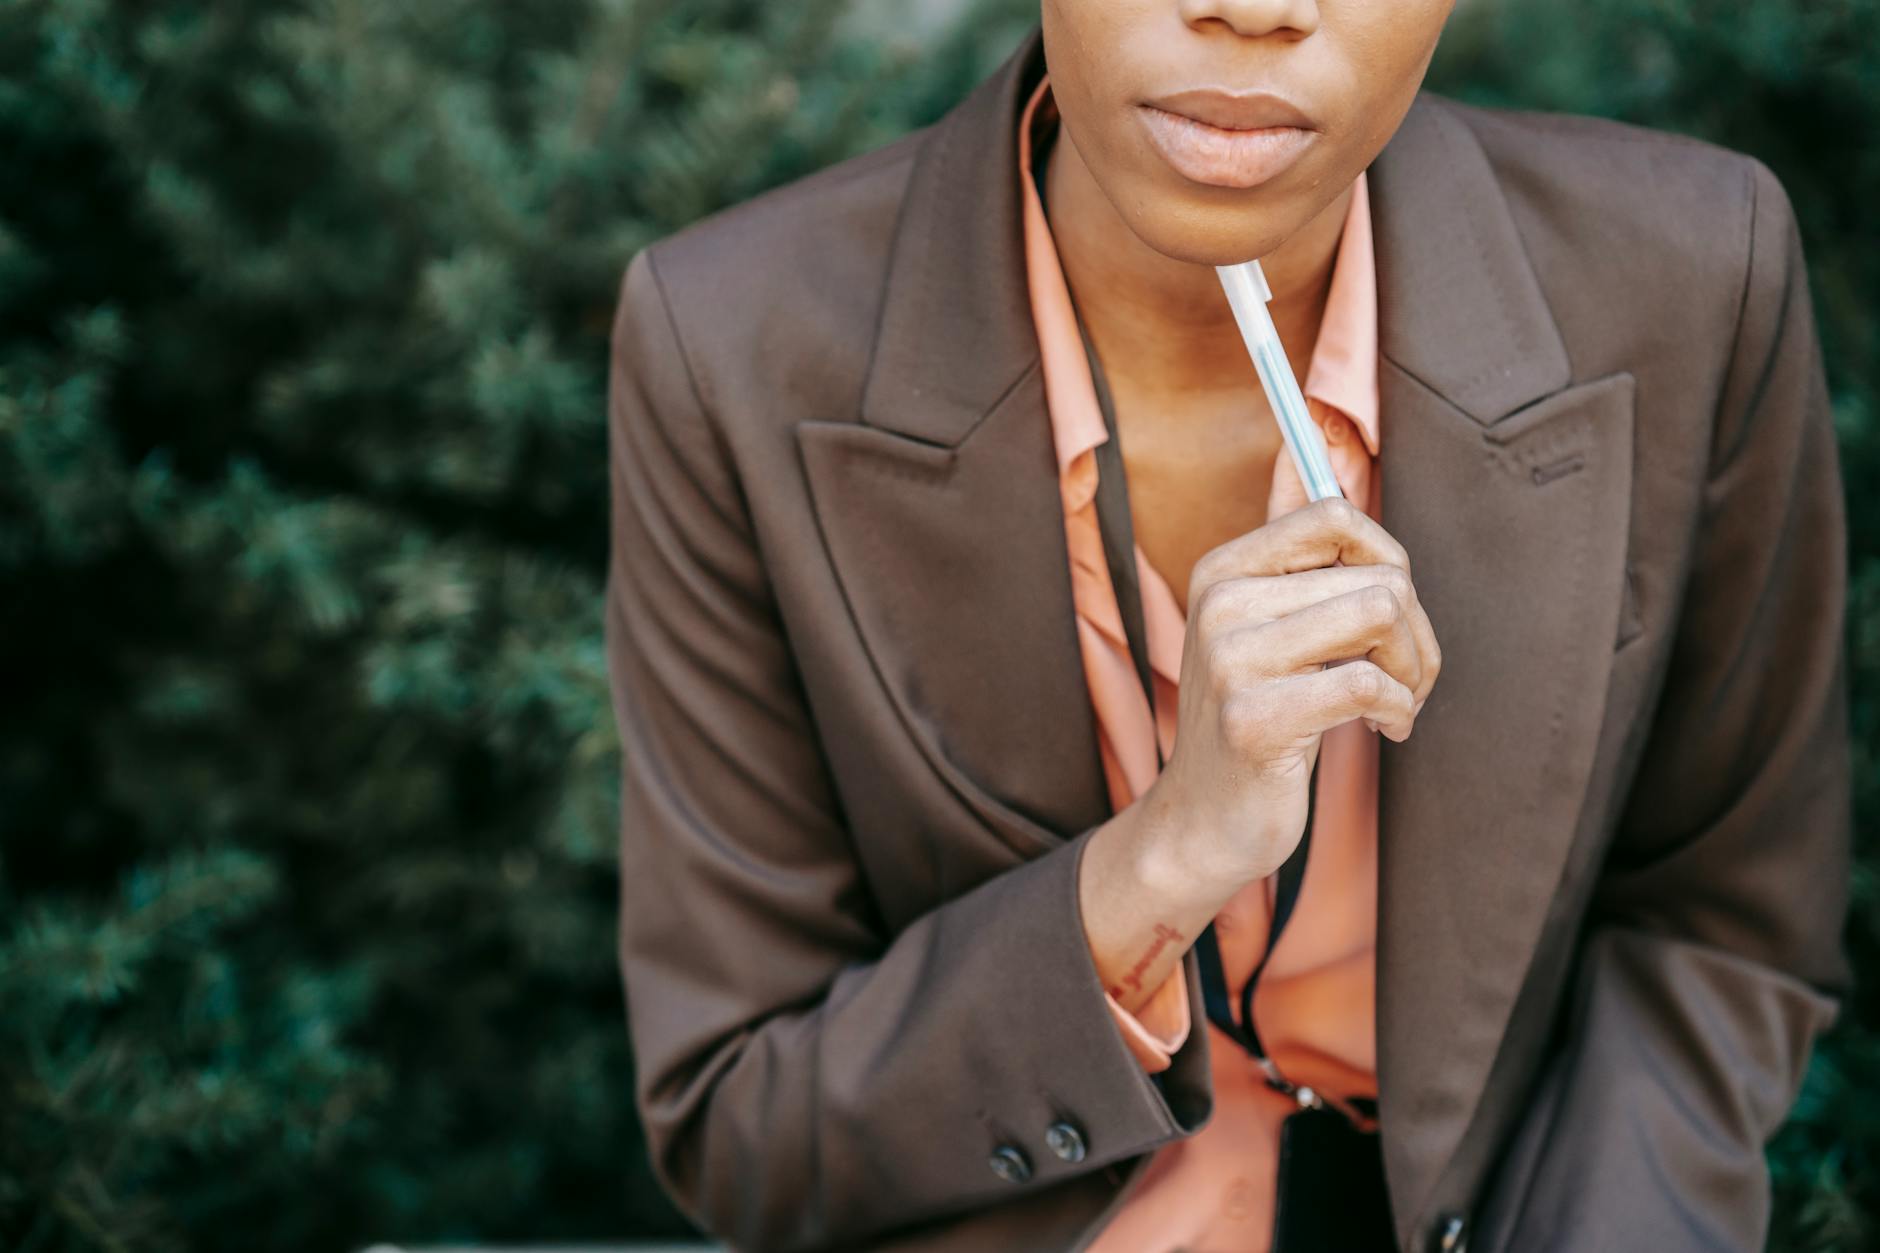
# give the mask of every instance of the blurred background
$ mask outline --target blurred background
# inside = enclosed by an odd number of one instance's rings
[[[636,1124],[613,937],[616,748],[599,639],[606,531],[605,343],[620,272],[635,250],[701,215],[930,123],[1002,60],[1037,16],[1037,0],[791,0],[0,0],[0,1250],[350,1250],[372,1243],[656,1240],[689,1233],[650,1178]],[[1880,230],[1880,0],[1462,0],[1431,85],[1475,102],[1597,113],[1694,134],[1758,155],[1784,180],[1801,219],[1828,358],[1852,517],[1852,645],[1862,853],[1849,940],[1863,983],[1815,1063],[1794,1118],[1772,1147],[1778,1251],[1880,1248],[1880,1000],[1876,1000],[1876,695],[1880,695]]]

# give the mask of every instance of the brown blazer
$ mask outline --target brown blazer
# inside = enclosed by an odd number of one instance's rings
[[[605,638],[623,754],[621,952],[641,1111],[657,1177],[692,1218],[739,1249],[1056,1250],[1085,1244],[1156,1150],[1210,1117],[1208,1033],[1195,1031],[1164,1075],[1144,1073],[1108,1013],[1078,917],[1077,860],[1109,809],[1079,656],[1050,434],[1022,262],[1014,127],[1044,55],[1036,28],[1003,66],[935,125],[698,222],[639,253],[625,271],[613,344],[610,428],[613,511]],[[1446,666],[1410,740],[1382,743],[1376,1048],[1388,1180],[1404,1249],[1758,1249],[1770,1214],[1762,1144],[1788,1111],[1813,1040],[1837,1006],[1850,830],[1842,487],[1799,244],[1783,189],[1755,160],[1690,140],[1594,120],[1482,110],[1423,95],[1371,170],[1380,286],[1383,524],[1406,548]],[[1032,1177],[1015,1185],[987,1166],[1003,1143],[1030,1157]],[[1081,1129],[1088,1154],[1063,1161],[1043,1136],[1059,1120]]]

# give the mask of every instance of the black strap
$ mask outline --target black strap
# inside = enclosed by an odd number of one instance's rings
[[[1073,298],[1072,306],[1088,361],[1093,386],[1109,437],[1095,449],[1098,476],[1095,502],[1105,555],[1132,659],[1150,709],[1158,769],[1165,765],[1156,724],[1153,673],[1148,653],[1125,471],[1113,401],[1101,362]],[[1195,945],[1208,1018],[1261,1063],[1274,1087],[1292,1090],[1266,1055],[1253,1021],[1252,1002],[1257,983],[1295,907],[1309,853],[1317,779],[1317,759],[1308,782],[1308,811],[1302,839],[1277,873],[1274,904],[1266,949],[1241,990],[1238,1021],[1230,1009],[1223,964],[1213,922],[1202,930]],[[1031,170],[1042,202],[1046,148],[1041,147],[1034,156]],[[1055,139],[1055,129],[1045,143]]]
[[[1095,449],[1098,477],[1095,502],[1105,555],[1131,655],[1151,713],[1151,728],[1159,770],[1164,764],[1156,722],[1153,673],[1148,656],[1130,509],[1119,432],[1107,379],[1080,312],[1071,300],[1108,438]],[[1314,824],[1319,761],[1316,757],[1307,786],[1308,808],[1302,838],[1276,874],[1274,901],[1266,948],[1240,991],[1238,1021],[1231,1011],[1218,938],[1212,921],[1198,935],[1195,946],[1207,1017],[1262,1065],[1270,1086],[1290,1094],[1300,1090],[1284,1077],[1266,1054],[1255,1025],[1252,1006],[1255,989],[1294,910],[1303,881]],[[1044,200],[1046,157],[1057,133],[1053,126],[1034,150],[1032,173],[1041,204]],[[1378,1110],[1374,1097],[1346,1097],[1344,1104],[1362,1117],[1375,1120]]]
[[[1105,375],[1079,312],[1076,316],[1096,393],[1109,437],[1093,450],[1097,466],[1096,508],[1105,555],[1133,662],[1150,708],[1152,729],[1156,729],[1153,672],[1146,645],[1146,627],[1141,601],[1132,522],[1119,435]],[[1159,770],[1164,764],[1158,731],[1153,737]]]
[[[1133,660],[1150,709],[1153,729],[1155,708],[1153,674],[1148,655],[1125,474],[1113,404],[1101,364],[1079,313],[1076,317],[1090,365],[1093,384],[1109,437],[1096,448],[1098,479],[1095,500],[1105,554]],[[1196,939],[1196,949],[1208,1017],[1266,1067],[1276,1086],[1284,1086],[1266,1055],[1253,1020],[1252,1002],[1257,983],[1296,905],[1309,852],[1317,777],[1316,758],[1308,785],[1308,812],[1303,837],[1277,873],[1272,917],[1266,950],[1240,991],[1238,1020],[1231,1011],[1218,940],[1212,921]],[[1158,766],[1164,765],[1158,733],[1155,737]]]

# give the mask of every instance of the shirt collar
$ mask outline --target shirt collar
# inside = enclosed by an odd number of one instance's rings
[[[1082,505],[1094,491],[1094,474],[1075,471],[1079,455],[1107,439],[1065,278],[1030,168],[1035,138],[1058,121],[1047,74],[1040,79],[1020,117],[1018,143],[1026,262],[1034,324],[1040,343],[1045,388],[1059,470],[1068,509]],[[1371,455],[1378,454],[1377,313],[1375,260],[1366,176],[1361,172],[1354,185],[1317,342],[1301,389],[1307,398],[1343,414],[1357,427]]]

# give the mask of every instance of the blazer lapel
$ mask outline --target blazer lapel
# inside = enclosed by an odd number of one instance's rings
[[[1377,1048],[1385,1159],[1403,1239],[1419,1229],[1433,1188],[1471,1122],[1555,896],[1577,826],[1604,712],[1608,670],[1620,623],[1633,457],[1633,378],[1622,374],[1571,385],[1566,351],[1488,163],[1474,137],[1440,100],[1421,97],[1371,170],[1379,265],[1382,523],[1408,550],[1413,577],[1443,649],[1443,671],[1409,741],[1382,741],[1380,766]]]
[[[1111,813],[1078,644],[1054,453],[1024,264],[1016,128],[1023,102],[1043,71],[1042,42],[1035,28],[1004,65],[938,122],[918,152],[892,254],[859,422],[802,421],[796,433],[823,537],[865,644],[909,734],[934,768],[964,802],[1023,853],[1043,852]]]

